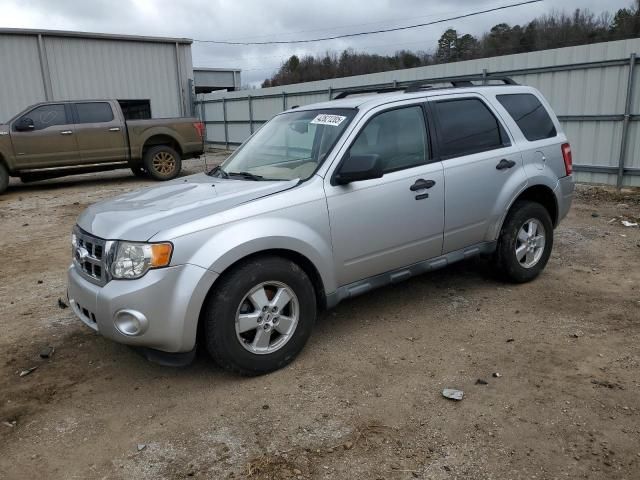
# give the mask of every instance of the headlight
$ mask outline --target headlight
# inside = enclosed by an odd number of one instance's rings
[[[173,247],[171,243],[144,243],[118,242],[117,249],[114,259],[111,265],[111,273],[114,279],[136,279],[141,277],[146,274],[149,269],[169,266]]]

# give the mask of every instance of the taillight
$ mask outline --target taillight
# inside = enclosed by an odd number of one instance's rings
[[[569,143],[564,143],[561,147],[566,172],[567,176],[572,174],[572,156],[571,147]]]
[[[194,122],[193,125],[197,132],[200,137],[200,138],[204,138],[205,128],[205,126],[203,122]]]

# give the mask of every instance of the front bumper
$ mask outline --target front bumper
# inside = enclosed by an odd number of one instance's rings
[[[144,347],[170,353],[187,352],[194,350],[199,315],[206,296],[218,275],[212,271],[193,265],[188,264],[149,271],[145,276],[136,280],[112,280],[103,286],[93,284],[83,278],[72,264],[68,270],[68,300],[75,314],[88,326],[102,335],[117,342],[137,347]],[[123,310],[131,310],[142,313],[148,320],[148,326],[144,332],[135,336],[124,335],[116,327],[114,321],[116,314]]]

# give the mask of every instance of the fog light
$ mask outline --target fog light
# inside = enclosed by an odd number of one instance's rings
[[[118,331],[124,335],[129,336],[137,336],[142,334],[147,330],[148,324],[148,320],[142,313],[132,310],[125,309],[119,311],[115,314],[114,323]]]

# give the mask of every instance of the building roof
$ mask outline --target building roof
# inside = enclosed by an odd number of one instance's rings
[[[50,37],[69,37],[94,39],[115,40],[141,42],[169,43],[192,44],[194,40],[187,38],[178,38],[164,37],[129,35],[98,33],[73,31],[53,30],[26,29],[16,28],[0,28],[0,35],[18,35],[35,36],[40,35]]]
[[[194,72],[198,71],[205,72],[240,72],[243,71],[239,68],[218,68],[198,67],[193,67]]]

